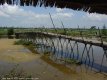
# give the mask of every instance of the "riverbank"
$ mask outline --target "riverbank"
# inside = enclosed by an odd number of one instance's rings
[[[73,67],[73,65],[71,65],[73,72],[71,74],[67,74],[64,72],[58,69],[59,65],[60,66],[64,66],[62,65],[57,64],[52,61],[50,63],[49,59],[43,58],[43,56],[41,60],[41,55],[39,54],[34,54],[25,47],[21,45],[14,45],[14,41],[18,41],[15,39],[0,39],[0,74],[1,74],[5,72],[6,74],[9,70],[13,69],[11,68],[18,64],[18,67],[24,71],[28,74],[32,75],[32,77],[36,80],[106,80],[107,78],[106,76],[102,74],[89,71],[86,74],[85,68],[83,66]],[[69,72],[68,68],[67,69]],[[63,68],[65,67],[61,67]],[[81,70],[82,68],[82,72]]]
[[[0,49],[0,60],[10,62],[17,62],[15,63],[21,62],[25,62],[31,60],[35,60],[33,59],[38,58],[38,55],[36,55],[36,56],[27,49],[21,45],[14,45],[14,41],[17,41],[14,39],[1,39],[0,42],[0,46],[1,44]]]

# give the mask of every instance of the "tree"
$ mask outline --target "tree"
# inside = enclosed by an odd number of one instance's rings
[[[7,35],[13,35],[14,33],[14,29],[13,28],[9,28],[7,32]]]
[[[7,32],[8,38],[13,38],[13,36],[12,36],[14,33],[14,28],[8,28]]]
[[[96,29],[96,26],[93,26],[89,29],[93,29],[92,30]]]

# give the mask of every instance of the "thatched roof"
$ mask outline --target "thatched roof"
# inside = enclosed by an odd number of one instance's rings
[[[27,6],[38,6],[42,7],[40,6],[48,7],[52,7],[63,8],[67,8],[75,10],[81,10],[81,9],[86,12],[87,11],[90,13],[97,12],[95,13],[107,14],[107,0],[0,0],[0,4],[4,4],[6,2],[9,4],[20,4],[22,6],[26,5]]]

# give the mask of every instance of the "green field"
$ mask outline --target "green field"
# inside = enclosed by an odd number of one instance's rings
[[[0,29],[0,35],[6,35],[7,33],[7,29]]]
[[[15,34],[15,32],[35,32],[37,31],[38,33],[38,31],[41,32],[47,32],[50,33],[48,32],[53,33],[57,34],[55,33],[59,34],[66,35],[74,37],[78,37],[93,38],[99,38],[97,39],[101,38],[105,41],[107,41],[107,36],[106,38],[107,34],[107,29],[100,29],[92,28],[88,29],[78,28],[73,29],[75,28],[55,28],[57,29],[53,28],[13,28]],[[9,31],[9,29],[12,29],[10,28],[0,28],[0,36],[3,35],[7,35]]]

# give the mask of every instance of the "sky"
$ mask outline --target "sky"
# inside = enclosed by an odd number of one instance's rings
[[[70,9],[64,9],[66,8],[62,9],[53,7],[54,8],[46,7],[48,8],[42,7],[36,7],[28,6],[30,7],[24,6],[25,7],[20,6],[4,4],[5,5],[0,5],[0,26],[6,26],[23,27],[41,27],[43,26],[52,28],[53,27],[52,23],[50,19],[49,13],[51,14],[53,21],[55,25],[55,26],[60,28],[62,27],[61,22],[62,21],[65,27],[70,28],[77,28],[79,26],[81,28],[90,28],[92,26],[96,26],[102,28],[105,24],[107,27],[107,15],[94,13],[89,14],[88,12],[85,12],[81,10],[82,11],[77,11]]]

